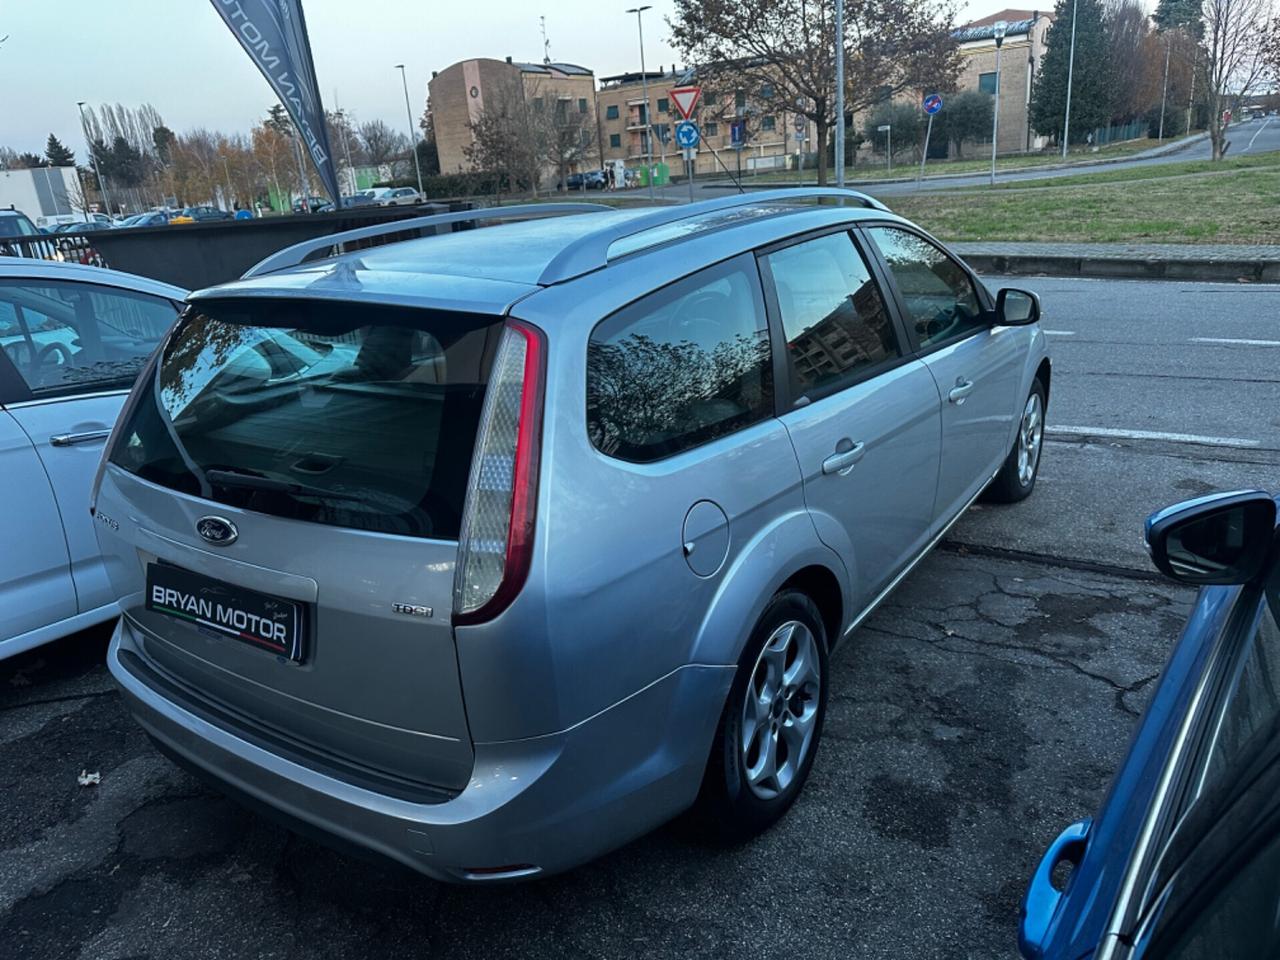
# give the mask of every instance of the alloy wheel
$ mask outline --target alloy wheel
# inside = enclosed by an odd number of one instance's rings
[[[1029,486],[1035,475],[1040,455],[1043,438],[1043,405],[1038,392],[1032,392],[1025,407],[1019,430],[1017,453],[1018,480],[1023,487]]]
[[[816,639],[812,631],[801,621],[789,620],[778,627],[767,640],[752,670],[745,694],[740,741],[742,767],[751,790],[761,799],[772,799],[785,791],[800,771],[811,749],[823,681]]]

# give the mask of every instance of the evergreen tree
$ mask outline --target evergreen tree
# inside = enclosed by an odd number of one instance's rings
[[[1160,30],[1183,28],[1192,36],[1198,39],[1203,36],[1204,25],[1202,15],[1202,0],[1159,0],[1152,18]]]
[[[69,166],[74,164],[74,153],[63,144],[54,134],[50,133],[46,144],[45,157],[52,166]]]
[[[1061,136],[1066,106],[1072,23],[1072,3],[1076,3],[1075,47],[1071,94],[1070,140],[1081,144],[1096,127],[1107,125],[1112,113],[1111,67],[1107,32],[1104,25],[1104,10],[1101,0],[1058,0],[1055,10],[1055,19],[1046,33],[1047,49],[1035,78],[1031,107],[1032,126],[1041,134]]]

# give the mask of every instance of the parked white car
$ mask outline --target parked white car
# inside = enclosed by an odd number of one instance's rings
[[[186,290],[118,271],[67,263],[0,257],[0,546],[0,660],[115,616],[118,611],[99,552],[89,508],[91,486],[103,447],[133,382],[179,313]]]
[[[382,206],[403,205],[415,205],[422,202],[422,198],[418,191],[411,187],[390,188],[389,192],[374,202]]]

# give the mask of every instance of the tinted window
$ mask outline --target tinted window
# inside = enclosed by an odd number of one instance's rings
[[[1248,632],[1229,672],[1223,692],[1210,715],[1187,803],[1191,801],[1226,778],[1243,757],[1252,753],[1256,745],[1250,743],[1259,732],[1270,727],[1280,715],[1280,562],[1273,566],[1266,588],[1257,624]]]
[[[965,269],[935,245],[916,234],[895,227],[872,227],[869,231],[887,262],[905,304],[909,321],[914,327],[921,346],[926,347],[987,327],[987,323],[973,283]]]
[[[131,385],[148,357],[177,317],[177,308],[166,299],[93,284],[58,281],[0,280],[0,346],[35,395],[62,394]]]
[[[609,105],[606,109],[606,119],[619,119],[619,109],[617,105]]]
[[[994,95],[997,88],[997,76],[995,72],[983,73],[979,75],[979,91]]]
[[[165,348],[149,402],[140,402],[110,455],[111,461],[151,482],[246,509],[323,524],[438,539],[456,539],[489,367],[502,324],[490,317],[340,303],[282,303],[210,302],[185,314]]]
[[[649,462],[684,451],[771,415],[772,387],[767,329],[754,260],[742,257],[702,272],[633,304],[595,327],[588,345],[587,418],[591,442],[605,454],[634,462]]]
[[[767,260],[777,298],[787,349],[788,363],[793,380],[793,393],[800,395],[855,379],[860,372],[901,354],[882,295],[847,233],[837,233],[800,243],[768,255]]]

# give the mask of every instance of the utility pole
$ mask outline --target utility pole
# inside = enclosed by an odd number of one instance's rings
[[[232,203],[232,197],[233,191],[229,169],[228,158],[224,155],[220,155],[219,158],[223,164],[227,187],[227,195],[225,199],[225,205],[229,207]]]
[[[993,26],[996,48],[996,60],[992,144],[992,157],[990,179],[990,185],[994,187],[996,179],[996,165],[998,142],[998,131],[1000,88],[1000,72],[1002,45],[1007,29],[1007,22],[1002,20],[996,22]]]
[[[1078,0],[1073,0],[1072,13],[1072,25],[1070,39],[1068,78],[1064,116],[1064,122],[1062,144],[1062,157],[1065,162],[1067,158],[1069,137],[1069,121],[1073,76],[1075,38],[1076,30],[1076,17]]]
[[[348,132],[349,128],[348,119],[338,105],[338,93],[335,87],[334,96],[334,107],[336,116],[341,120],[342,126],[341,131],[345,158],[347,163],[348,175],[348,187],[351,194],[356,194],[356,178],[350,152]]]
[[[98,187],[108,214],[110,216],[111,206],[94,148],[89,136],[84,113],[85,101],[78,101],[77,105],[79,109],[82,125],[82,129],[94,173],[98,183]],[[89,218],[86,212],[86,220]]]
[[[1166,58],[1164,70],[1164,76],[1162,88],[1162,97],[1158,136],[1158,140],[1162,141],[1163,137],[1167,94],[1168,78],[1170,54],[1170,45],[1168,36],[1166,34]]]
[[[625,10],[626,13],[634,13],[637,18],[640,54],[642,89],[642,94],[644,99],[643,114],[645,127],[644,140],[649,196],[651,200],[655,199],[651,144],[653,126],[650,116],[650,105],[647,87],[647,76],[645,64],[642,22],[642,12],[651,9],[651,4]]]
[[[397,64],[396,68],[401,71],[409,131],[409,141],[414,160],[418,186],[419,200],[423,199],[422,195],[424,191],[422,173],[418,153],[416,147],[417,141],[408,91],[404,64]]]
[[[835,61],[836,141],[834,154],[836,181],[837,187],[843,187],[845,180],[845,102],[844,79],[844,51],[843,47],[844,27],[844,0],[835,0]]]

